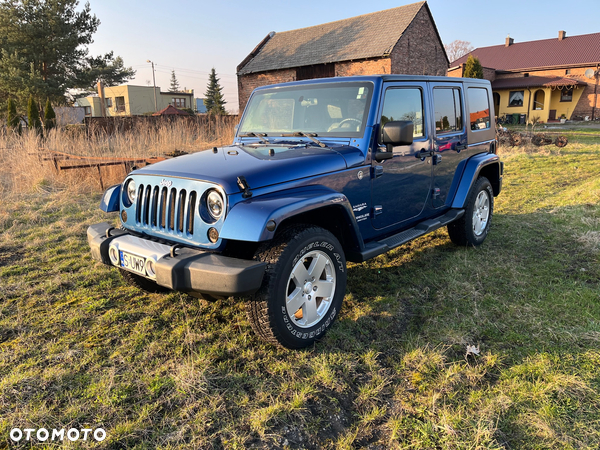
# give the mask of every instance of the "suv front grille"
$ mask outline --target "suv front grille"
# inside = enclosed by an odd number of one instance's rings
[[[136,204],[136,224],[153,229],[160,232],[173,233],[190,236],[194,234],[194,229],[198,204],[198,193],[194,190],[178,189],[174,187],[164,187],[147,184],[141,184],[138,189]]]

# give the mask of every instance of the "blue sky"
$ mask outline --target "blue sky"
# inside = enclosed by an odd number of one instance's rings
[[[89,52],[94,55],[113,51],[124,59],[125,65],[133,67],[138,73],[131,84],[146,85],[152,82],[151,66],[146,60],[153,60],[156,65],[156,82],[164,91],[169,88],[171,71],[174,69],[181,86],[194,89],[197,97],[202,97],[205,91],[210,70],[214,66],[223,85],[228,111],[237,112],[237,94],[236,67],[270,31],[280,32],[319,24],[404,5],[413,2],[382,0],[375,2],[352,0],[304,0],[300,3],[266,0],[247,2],[238,0],[216,1],[99,0],[89,0],[92,11],[101,22]],[[443,42],[449,43],[457,39],[468,41],[475,47],[503,44],[508,33],[517,42],[558,37],[558,30],[565,30],[568,36],[600,32],[600,3],[596,0],[566,2],[551,0],[544,1],[504,0],[492,2],[483,0],[428,0],[429,5]]]

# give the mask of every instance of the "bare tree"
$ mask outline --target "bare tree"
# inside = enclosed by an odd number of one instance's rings
[[[474,50],[474,48],[470,42],[466,41],[458,40],[454,40],[453,42],[444,45],[448,58],[451,63],[457,60],[466,54]]]

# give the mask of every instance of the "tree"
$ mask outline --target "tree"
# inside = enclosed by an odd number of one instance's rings
[[[465,64],[463,72],[463,77],[468,78],[477,78],[482,79],[484,78],[483,73],[483,69],[480,63],[478,58],[471,55],[469,55]]]
[[[222,88],[219,83],[219,79],[214,68],[212,68],[209,77],[209,81],[205,95],[204,103],[207,109],[207,114],[222,115],[226,115],[227,113],[224,107],[225,102],[222,92]]]
[[[17,113],[16,105],[13,99],[9,97],[7,104],[7,125],[9,129],[20,132],[20,118]]]
[[[459,40],[455,40],[449,44],[444,45],[448,58],[451,63],[457,60],[468,53],[474,50],[470,42],[466,41]]]
[[[180,90],[180,86],[175,74],[175,72],[173,69],[171,75],[170,86],[169,91],[172,92],[179,92]]]
[[[9,0],[0,2],[0,102],[4,102],[11,96],[23,107],[31,94],[36,98],[48,98],[55,103],[65,103],[65,95],[69,89],[87,87],[93,84],[101,77],[128,79],[134,74],[132,69],[124,69],[121,58],[113,58],[112,53],[96,58],[88,58],[88,45],[92,43],[92,38],[100,22],[98,18],[92,14],[88,2],[81,9],[78,0]]]
[[[56,125],[56,115],[53,109],[49,98],[47,101],[44,110],[44,127],[47,131],[55,127]]]
[[[42,125],[41,123],[39,111],[36,103],[33,97],[34,96],[30,96],[27,109],[28,125],[29,129],[33,129],[40,133],[41,133],[42,129]]]

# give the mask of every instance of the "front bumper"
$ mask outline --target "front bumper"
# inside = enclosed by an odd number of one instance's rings
[[[154,277],[145,276],[161,286],[177,291],[192,292],[217,296],[247,295],[256,292],[261,286],[266,266],[264,262],[239,259],[179,246],[172,246],[135,236],[125,230],[115,229],[108,223],[104,222],[89,227],[87,231],[88,240],[93,258],[98,261],[111,266],[120,267],[118,261],[112,261],[108,251],[111,247],[137,255],[153,262]]]

